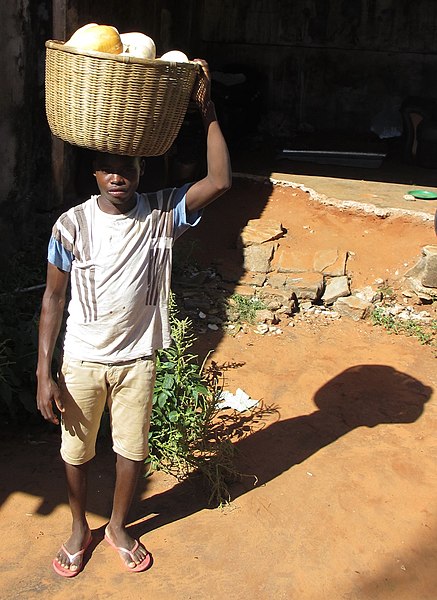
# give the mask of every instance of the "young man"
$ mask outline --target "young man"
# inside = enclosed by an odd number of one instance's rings
[[[143,545],[131,537],[126,529],[127,515],[141,469],[148,452],[147,443],[155,373],[154,351],[171,344],[167,310],[171,271],[171,250],[174,240],[185,230],[199,221],[201,209],[225,192],[231,185],[231,170],[228,152],[210,97],[210,78],[207,63],[199,60],[202,70],[195,96],[205,125],[207,149],[207,176],[192,185],[141,195],[136,192],[145,165],[140,158],[104,154],[96,156],[94,171],[100,194],[63,214],[54,226],[48,254],[47,284],[43,299],[39,330],[38,379],[37,402],[39,410],[48,422],[59,424],[53,404],[60,410],[62,436],[61,455],[65,464],[69,501],[72,514],[72,534],[53,559],[53,567],[58,574],[71,578],[82,570],[84,553],[91,540],[91,532],[85,516],[88,465],[95,453],[95,443],[102,413],[106,402],[110,410],[113,444],[116,455],[116,479],[112,512],[104,537],[119,553],[127,569],[141,572],[149,566],[151,557]],[[64,358],[58,382],[54,381],[51,374],[53,351],[60,331],[67,289],[71,276],[71,298],[64,342]]]

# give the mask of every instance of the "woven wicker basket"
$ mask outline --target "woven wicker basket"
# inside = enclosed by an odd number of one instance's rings
[[[51,131],[54,135],[71,144],[109,153],[134,156],[158,156],[164,154],[176,138],[185,115],[199,67],[196,63],[172,63],[164,61],[140,59],[91,51],[83,52],[55,41],[46,41],[46,114]]]

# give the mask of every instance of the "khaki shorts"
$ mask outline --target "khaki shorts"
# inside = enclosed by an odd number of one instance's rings
[[[59,381],[65,411],[62,415],[61,422],[62,435],[61,454],[64,461],[73,465],[81,465],[92,459],[95,455],[96,441],[104,408],[108,406],[112,431],[113,451],[126,458],[136,461],[143,461],[148,455],[148,438],[156,369],[154,357],[145,357],[120,364],[105,364],[64,358]]]

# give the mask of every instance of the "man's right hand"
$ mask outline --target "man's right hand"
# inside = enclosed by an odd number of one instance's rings
[[[60,390],[58,386],[51,377],[43,381],[38,380],[37,401],[37,406],[43,417],[50,422],[57,425],[59,424],[59,420],[53,409],[53,402],[61,413],[65,410],[62,402]]]

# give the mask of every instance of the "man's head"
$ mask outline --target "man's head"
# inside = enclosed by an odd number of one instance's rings
[[[144,171],[144,160],[138,157],[122,156],[106,153],[96,153],[93,162],[93,170],[101,196],[101,209],[108,208],[107,212],[125,212],[131,209],[135,204],[135,193],[138,187],[140,178]]]

